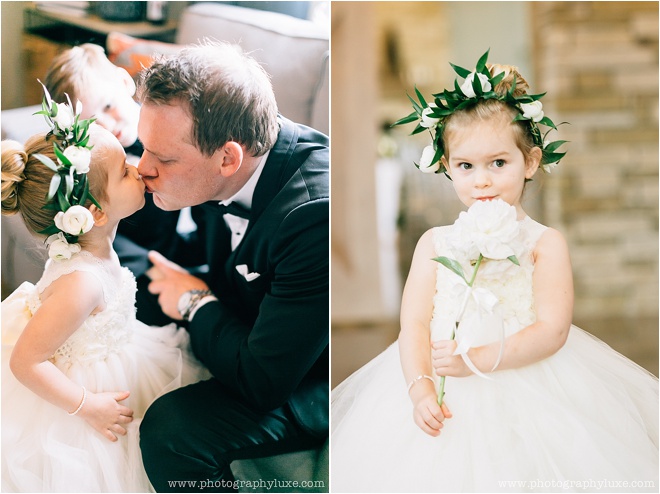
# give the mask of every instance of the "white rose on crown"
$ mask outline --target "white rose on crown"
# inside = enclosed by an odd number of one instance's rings
[[[67,129],[73,125],[74,121],[74,115],[71,107],[65,103],[54,103],[57,107],[57,115],[51,118],[58,126],[61,130]]]
[[[475,74],[477,75],[483,91],[486,92],[490,91],[492,87],[488,77],[485,75],[480,73],[472,72],[468,76],[460,88],[462,93],[468,98],[472,98],[476,97],[476,93],[474,92],[473,85]]]
[[[420,171],[427,173],[434,173],[439,170],[440,166],[440,161],[436,161],[435,163],[431,163],[435,155],[435,150],[433,146],[429,145],[424,148],[420,159],[419,166]]]
[[[81,251],[81,246],[77,243],[69,244],[61,231],[58,234],[52,235],[47,238],[46,243],[48,247],[48,254],[51,259],[58,260],[70,259],[73,254]]]
[[[85,174],[89,172],[91,159],[91,152],[88,148],[76,146],[68,146],[63,153],[66,158],[70,161],[77,174]]]
[[[440,118],[433,117],[429,116],[434,110],[438,106],[434,103],[430,103],[428,107],[423,109],[421,116],[420,126],[427,128],[435,127],[439,122]]]
[[[541,121],[544,117],[543,106],[541,102],[537,100],[530,103],[521,103],[520,108],[523,113],[523,117],[537,123]]]
[[[60,211],[55,215],[54,220],[56,227],[66,233],[77,236],[88,232],[94,226],[94,219],[92,213],[86,208],[80,205],[73,205],[64,212]]]

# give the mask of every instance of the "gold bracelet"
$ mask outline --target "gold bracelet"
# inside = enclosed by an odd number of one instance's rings
[[[429,379],[435,386],[435,381],[431,376],[427,375],[420,375],[416,377],[409,383],[408,388],[408,392],[410,392],[411,388],[418,382],[423,379]]]

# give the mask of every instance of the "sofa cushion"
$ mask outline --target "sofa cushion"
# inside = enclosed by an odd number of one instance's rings
[[[175,44],[137,38],[118,32],[112,32],[107,35],[106,47],[108,59],[116,65],[125,69],[134,78],[142,69],[150,66],[153,62],[154,55],[160,54],[165,55],[171,55],[176,53],[181,50],[185,46]]]
[[[325,133],[329,131],[328,111],[329,101],[328,81],[329,47],[329,29],[327,25],[296,18],[283,14],[209,2],[201,2],[190,6],[183,13],[177,33],[176,42],[180,44],[194,43],[207,38],[238,44],[259,62],[270,75],[279,109],[284,116],[299,123],[312,126]]]

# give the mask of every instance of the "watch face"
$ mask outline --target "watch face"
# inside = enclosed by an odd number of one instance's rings
[[[177,308],[180,314],[183,314],[191,300],[192,294],[189,290],[188,292],[184,292],[180,297],[177,306]]]

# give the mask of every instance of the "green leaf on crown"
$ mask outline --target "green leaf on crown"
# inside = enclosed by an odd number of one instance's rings
[[[57,200],[61,211],[65,212],[71,205],[67,197],[62,193],[61,189],[58,189],[57,194]]]
[[[476,65],[476,72],[481,72],[482,74],[485,69],[486,71],[486,65],[489,53],[489,49],[481,56]],[[477,79],[477,77],[474,78]]]
[[[47,202],[50,202],[54,198],[56,193],[59,188],[61,181],[61,175],[57,173],[55,174],[54,174],[51,180],[48,192],[46,198]]]
[[[570,141],[562,140],[558,140],[549,143],[545,146],[544,151],[546,151],[549,153],[551,153],[555,151],[562,145]]]
[[[391,127],[392,127],[405,124],[410,123],[418,119],[418,116],[416,112],[412,112],[411,114],[398,120],[391,125]]]
[[[416,93],[422,107],[424,108],[428,107],[428,105],[422,94],[420,92],[416,86],[415,85],[414,89]]]
[[[33,156],[40,161],[40,162],[53,171],[57,173],[58,171],[58,167],[51,158],[41,154],[37,153],[33,154]]]
[[[70,160],[69,160],[59,148],[59,147],[56,143],[54,146],[54,152],[56,156],[62,163],[64,165],[71,168],[72,164]]]
[[[51,235],[56,234],[61,231],[56,227],[54,223],[46,228],[36,233],[50,236]]]
[[[450,64],[454,70],[460,77],[464,78],[464,79],[468,77],[471,72],[471,71],[464,68],[456,65],[450,62]]]

